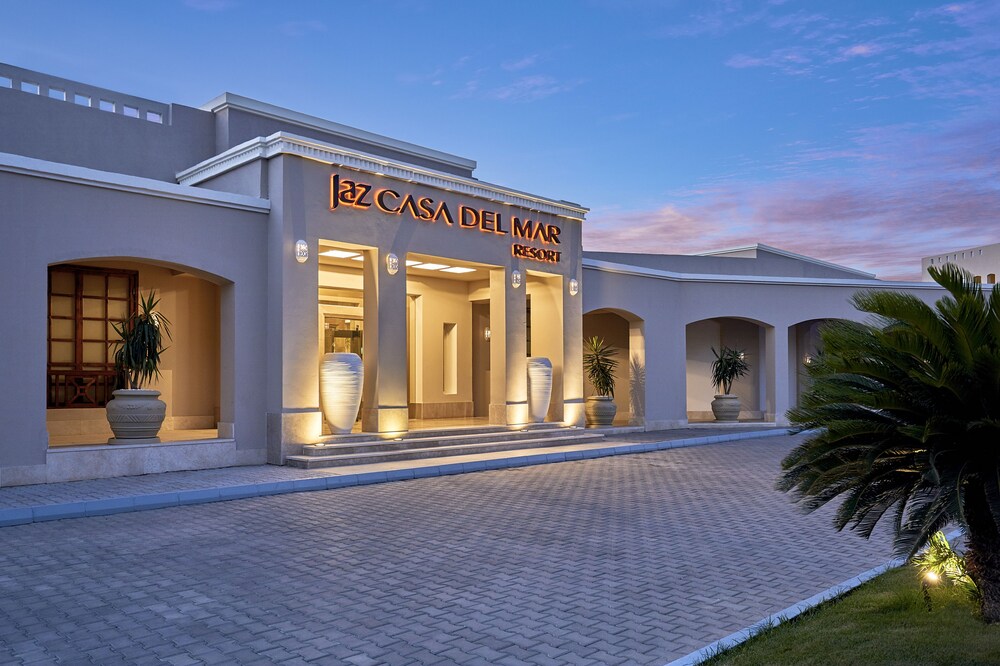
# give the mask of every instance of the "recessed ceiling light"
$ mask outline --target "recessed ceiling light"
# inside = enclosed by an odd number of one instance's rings
[[[351,257],[351,260],[358,261],[364,261],[364,256],[362,255],[357,255],[359,256],[355,256]]]
[[[423,262],[421,262],[416,260],[406,260],[406,263],[405,261],[407,267],[411,267],[417,265],[418,265]]]
[[[460,274],[475,272],[476,269],[467,267],[452,267],[441,270],[441,272]]]
[[[320,253],[320,256],[324,256],[343,259],[350,258],[359,257],[359,252],[332,249]]]
[[[450,267],[448,265],[435,263],[419,263],[412,267],[416,268],[434,271],[445,269]]]

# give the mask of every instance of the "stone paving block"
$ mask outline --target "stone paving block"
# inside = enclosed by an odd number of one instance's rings
[[[404,663],[531,663],[660,665],[881,562],[890,549],[889,539],[866,540],[832,531],[829,511],[806,516],[772,488],[780,459],[798,440],[785,437],[601,458],[580,460],[389,484],[352,485],[333,492],[292,493],[137,513],[5,527],[5,556],[0,565],[0,581],[13,581],[0,597],[0,662],[24,662],[44,654],[49,663],[100,654],[107,663],[160,663],[187,658],[203,663]],[[303,478],[344,479],[354,475],[246,479],[246,486],[287,490]]]
[[[366,473],[362,473],[355,476],[358,485],[364,485],[382,483],[387,480],[387,472],[368,472]]]
[[[130,497],[122,497],[118,498],[110,498],[97,500],[93,500],[85,502],[85,515],[90,516],[112,515],[116,513],[120,513],[133,510],[134,506],[134,498]]]
[[[409,480],[414,478],[414,470],[410,469],[401,469],[399,470],[391,470],[387,471],[387,480],[390,481]]]
[[[167,508],[165,507],[177,506],[179,502],[177,492],[170,493],[146,494],[133,497],[133,505],[138,510]]]
[[[86,515],[86,502],[81,501],[71,503],[55,504],[39,506],[33,508],[33,518],[34,522],[38,522],[82,517]]]
[[[12,508],[0,509],[0,527],[25,524],[33,522],[33,512],[31,507],[16,507]]]
[[[256,497],[260,495],[260,491],[257,484],[244,484],[233,486],[224,486],[219,488],[220,498],[224,500],[244,499],[252,497]]]
[[[326,490],[328,487],[327,479],[322,477],[317,478],[312,478],[295,480],[293,483],[293,489],[296,491],[305,491]]]
[[[178,503],[182,505],[190,505],[220,501],[221,495],[219,488],[206,488],[204,489],[185,490],[177,492]]]

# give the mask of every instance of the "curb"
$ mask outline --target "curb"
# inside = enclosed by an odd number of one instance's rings
[[[887,562],[829,588],[800,602],[768,616],[751,625],[726,636],[700,649],[665,664],[665,666],[694,666],[722,652],[733,648],[745,642],[765,630],[772,629],[821,604],[839,597],[856,588],[868,581],[890,570],[906,564],[907,558],[893,558]],[[960,529],[949,533],[946,537],[950,542],[963,533]]]
[[[483,471],[487,471],[648,452],[791,434],[789,427],[703,437],[691,437],[678,440],[619,445],[581,451],[557,452],[470,462],[450,463],[433,466],[397,470],[349,474],[188,490],[34,506],[0,509],[0,527],[81,517],[102,516],[139,511],[283,494],[315,491]]]

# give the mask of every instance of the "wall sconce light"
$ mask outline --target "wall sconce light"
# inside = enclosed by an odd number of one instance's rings
[[[813,362],[813,356],[809,354],[806,354],[803,360],[804,364],[808,366],[812,364]]]
[[[741,351],[740,351],[738,355],[740,360],[745,360],[745,352]]]
[[[579,293],[579,283],[577,279],[574,278],[569,280],[569,292],[573,297]]]
[[[510,277],[512,287],[516,289],[520,287],[522,283],[522,275],[520,271],[515,269],[511,273]]]
[[[399,267],[399,259],[397,255],[393,253],[387,254],[385,259],[386,263],[386,269],[389,275],[394,275],[398,273]]]
[[[294,254],[295,258],[298,263],[305,263],[309,257],[309,248],[308,243],[304,240],[297,240],[294,247]]]
[[[487,326],[484,331],[484,336],[486,341],[489,341],[491,338],[491,329]]]

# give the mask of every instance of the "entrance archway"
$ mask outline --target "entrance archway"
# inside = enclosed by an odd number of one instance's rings
[[[740,420],[759,421],[764,419],[767,405],[767,368],[770,361],[767,357],[766,333],[769,327],[762,322],[734,317],[717,317],[689,323],[686,327],[687,416],[690,423],[714,421],[714,415],[711,409],[711,404],[716,394],[716,388],[711,379],[711,369],[714,359],[713,348],[717,351],[724,346],[739,350],[743,353],[750,366],[749,374],[733,383],[732,392],[740,398],[741,404]]]
[[[595,336],[603,338],[606,343],[616,348],[619,363],[615,384],[615,402],[618,409],[615,420],[615,425],[645,425],[646,377],[645,346],[645,329],[643,319],[633,313],[620,309],[602,308],[583,314],[583,336],[585,340]],[[585,386],[584,395],[589,396],[594,394],[593,386],[584,378]]]
[[[103,444],[112,436],[104,409],[115,387],[112,344],[117,337],[112,325],[120,321],[134,309],[138,296],[154,290],[159,301],[158,309],[170,322],[171,339],[161,359],[160,376],[146,386],[159,391],[168,411],[159,436],[164,441],[217,440],[223,419],[222,393],[221,304],[225,282],[206,279],[206,275],[175,266],[133,259],[83,260],[50,265],[48,295],[46,422],[50,447]]]

